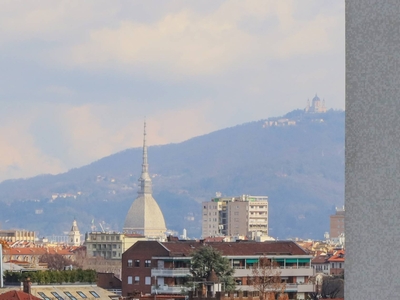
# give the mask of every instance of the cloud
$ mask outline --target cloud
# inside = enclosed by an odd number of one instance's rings
[[[0,111],[0,179],[31,176],[36,174],[60,172],[89,163],[102,157],[130,147],[141,147],[143,119],[147,119],[150,145],[178,142],[225,127],[282,114],[306,105],[306,100],[318,92],[328,105],[337,108],[344,108],[344,1],[293,0],[277,1],[248,0],[160,1],[133,2],[79,1],[59,2],[48,0],[27,3],[22,1],[5,1],[0,12],[0,103],[3,107]]]
[[[20,121],[10,122],[7,126],[0,127],[0,180],[12,178],[28,177],[46,173],[58,173],[64,171],[65,167],[59,158],[53,158],[42,154],[40,150],[34,144],[34,140],[32,136],[27,135],[28,129],[28,122]]]
[[[186,76],[205,76],[222,74],[238,67],[257,68],[259,60],[271,61],[301,55],[314,55],[331,49],[336,46],[330,42],[330,32],[340,21],[336,15],[330,15],[323,10],[309,19],[296,18],[294,13],[295,5],[293,1],[226,1],[215,10],[206,14],[197,12],[188,8],[168,14],[153,23],[147,23],[126,19],[111,27],[95,28],[88,33],[88,38],[81,43],[71,45],[60,52],[53,53],[53,57],[74,67],[90,70],[115,69],[148,77],[167,80],[185,80]],[[254,30],[258,26],[263,30]]]

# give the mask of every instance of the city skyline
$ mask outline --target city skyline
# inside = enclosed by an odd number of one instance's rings
[[[0,135],[0,180],[33,176],[45,173],[55,174],[90,163],[100,158],[128,148],[141,146],[143,118],[147,120],[149,145],[181,142],[189,138],[242,123],[280,115],[297,108],[305,108],[308,99],[312,99],[317,92],[328,108],[344,109],[344,2],[321,3],[317,1],[245,1],[204,1],[200,3],[189,3],[181,1],[148,1],[144,7],[137,1],[126,3],[71,2],[67,4],[47,1],[33,3],[11,2],[5,4],[1,13],[0,54],[2,82],[0,93],[2,101]]]

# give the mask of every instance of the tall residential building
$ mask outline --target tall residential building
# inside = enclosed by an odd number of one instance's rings
[[[138,192],[138,196],[132,204],[126,217],[123,229],[125,233],[133,233],[143,235],[148,238],[160,240],[164,240],[165,238],[166,227],[164,217],[162,212],[156,201],[152,195],[152,182],[148,170],[148,164],[146,140],[146,123],[144,123],[143,155],[142,172],[139,180],[140,184],[140,189]]]
[[[243,196],[231,197],[218,197],[211,199],[211,201],[202,203],[202,237],[215,236],[246,236],[253,239],[259,235],[268,236],[268,196],[259,196],[241,195]]]
[[[336,208],[336,212],[335,215],[331,215],[330,218],[330,238],[332,239],[336,239],[343,235],[345,231],[345,210],[344,206],[341,208]]]

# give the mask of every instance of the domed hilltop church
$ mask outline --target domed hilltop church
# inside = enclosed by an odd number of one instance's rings
[[[126,217],[123,229],[124,233],[128,234],[133,233],[142,235],[149,239],[165,240],[166,228],[164,217],[162,212],[156,201],[152,195],[152,182],[148,170],[148,162],[146,140],[146,123],[144,123],[143,155],[142,172],[139,180],[140,184],[140,188],[138,192],[138,196],[132,204]]]
[[[321,101],[317,95],[317,93],[313,99],[312,98],[312,103],[310,107],[310,102],[308,99],[307,103],[307,107],[305,108],[305,112],[312,113],[325,113],[327,110],[325,104],[325,100],[323,100]]]

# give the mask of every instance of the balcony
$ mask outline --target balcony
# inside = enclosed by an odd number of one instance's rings
[[[162,286],[157,286],[159,287],[152,286],[151,289],[151,293],[154,294],[181,294],[187,291],[188,289],[188,287],[182,286],[170,286],[164,285]]]
[[[315,288],[313,284],[309,283],[301,283],[297,285],[297,292],[311,292],[315,291]]]
[[[295,266],[291,267],[287,266],[287,267],[276,268],[276,271],[280,272],[280,276],[313,276],[314,274],[314,269],[310,266],[298,266],[300,267]],[[246,268],[242,267],[234,267],[234,277],[242,277],[251,276],[253,275],[252,270],[254,270],[250,267]]]
[[[176,268],[172,269],[166,268],[157,268],[151,270],[151,276],[154,277],[185,277],[191,274],[189,268]]]

